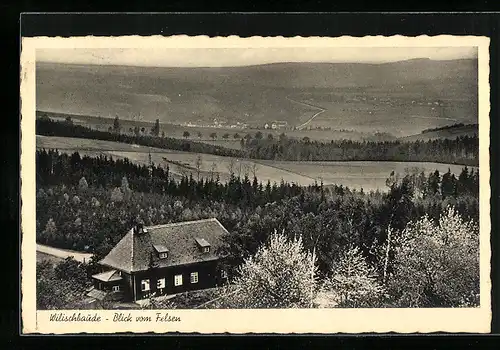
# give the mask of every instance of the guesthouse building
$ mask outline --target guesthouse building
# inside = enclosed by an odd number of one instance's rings
[[[121,294],[125,300],[137,301],[152,296],[157,296],[181,293],[186,291],[204,289],[214,287],[222,283],[226,279],[226,274],[222,267],[222,260],[218,253],[218,249],[221,245],[223,235],[228,232],[216,218],[202,220],[174,223],[147,227],[142,225],[137,225],[129,230],[105,258],[99,262],[103,271],[93,276],[93,290],[90,294],[109,293]]]

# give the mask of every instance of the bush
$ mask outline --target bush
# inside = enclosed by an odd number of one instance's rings
[[[122,202],[124,198],[123,194],[120,188],[118,187],[117,187],[112,191],[111,196],[111,201],[114,202]]]
[[[383,289],[376,278],[375,271],[372,267],[368,265],[359,248],[355,247],[351,247],[342,253],[338,261],[334,264],[332,276],[326,279],[324,289],[330,292],[334,303],[339,307],[377,307],[379,300],[383,294]]]
[[[86,177],[82,177],[79,181],[78,188],[79,186],[79,189],[84,191],[84,190],[88,189],[88,184],[85,178]]]
[[[72,259],[67,259],[60,263],[54,268],[50,262],[46,261],[37,264],[36,273],[37,277],[36,281],[37,309],[66,309],[71,308],[71,304],[82,299],[84,295],[86,282],[86,273],[80,264]]]
[[[479,228],[476,222],[463,220],[453,207],[448,207],[437,223],[424,216],[418,221],[409,223],[401,235],[401,241],[395,248],[394,272],[389,278],[388,287],[398,306],[407,307],[467,307],[479,305]]]
[[[79,197],[75,195],[72,200],[74,205],[77,205],[81,203],[79,202],[81,202]]]
[[[312,306],[316,290],[316,278],[317,268],[315,264],[315,257],[310,253],[304,250],[301,238],[290,240],[283,234],[278,234],[274,232],[271,236],[268,244],[260,247],[255,255],[245,260],[238,270],[239,275],[234,280],[234,289],[238,291],[225,299],[226,306],[237,308],[289,308],[308,307]]]

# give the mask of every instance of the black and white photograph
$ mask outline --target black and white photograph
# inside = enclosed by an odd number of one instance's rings
[[[64,44],[72,38],[45,38],[31,48],[22,78],[26,90],[23,105],[23,154],[30,169],[24,168],[23,193],[32,197],[24,205],[23,260],[31,263],[23,269],[24,289],[33,313],[43,312],[51,328],[62,322],[83,324],[101,314],[114,328],[142,316],[156,327],[168,323],[169,330],[193,316],[221,312],[312,311],[348,312],[352,309],[399,312],[400,321],[418,311],[470,311],[486,317],[470,326],[489,327],[489,202],[488,39],[451,37],[395,38],[327,40],[302,38],[262,38],[258,39],[189,38],[141,42],[140,38]],[[457,313],[457,322],[467,322],[467,316]]]

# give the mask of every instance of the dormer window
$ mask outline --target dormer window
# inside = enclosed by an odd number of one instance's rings
[[[195,238],[195,240],[201,252],[205,253],[209,253],[210,251],[210,245],[205,239],[201,238]]]
[[[159,259],[164,259],[168,258],[168,255],[169,251],[166,246],[159,244],[155,245],[153,245]]]

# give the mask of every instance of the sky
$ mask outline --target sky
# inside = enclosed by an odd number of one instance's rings
[[[427,58],[435,60],[445,60],[467,58],[477,58],[477,47],[466,47],[381,47],[331,48],[306,47],[290,48],[209,48],[127,49],[108,48],[98,49],[37,49],[36,56],[37,61],[79,64],[116,65],[166,67],[218,67],[243,66],[283,62],[359,62],[378,63],[398,61],[417,58]]]

